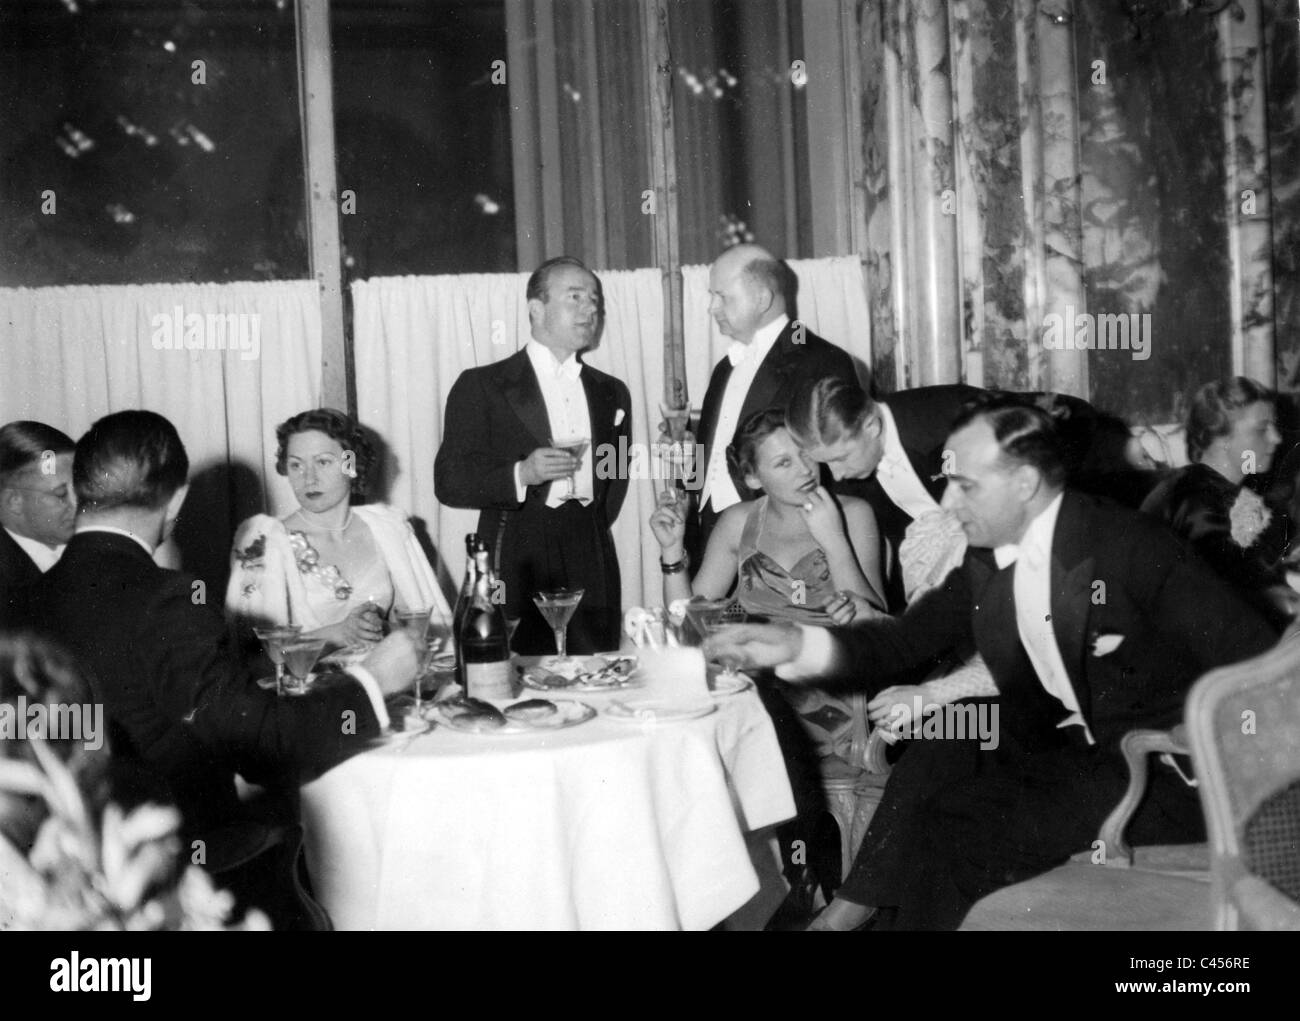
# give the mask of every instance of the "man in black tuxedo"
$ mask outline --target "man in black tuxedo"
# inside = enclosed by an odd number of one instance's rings
[[[789,319],[787,303],[793,289],[793,273],[759,245],[741,244],[725,251],[710,268],[710,311],[722,334],[733,339],[726,357],[714,368],[702,405],[698,435],[700,456],[697,463],[699,500],[697,522],[686,542],[693,559],[698,563],[718,515],[730,505],[756,497],[729,463],[725,453],[740,425],[752,415],[772,407],[785,408],[798,388],[827,376],[853,381],[856,377],[852,359],[845,351],[814,334],[801,322]]]
[[[124,411],[99,419],[76,445],[72,474],[79,506],[75,532],[62,557],[36,587],[29,624],[48,633],[78,658],[96,700],[104,704],[113,754],[135,763],[166,782],[190,836],[204,839],[238,822],[241,815],[234,774],[263,785],[294,787],[358,751],[388,723],[383,697],[409,686],[417,667],[415,645],[402,632],[389,637],[357,668],[298,698],[281,698],[258,687],[251,672],[240,667],[222,614],[208,603],[202,582],[156,565],[151,554],[171,530],[187,494],[188,457],[172,424],[149,411]]]
[[[897,553],[909,524],[924,513],[939,510],[946,483],[945,453],[951,425],[968,402],[988,396],[990,391],[963,384],[936,385],[901,391],[879,400],[872,399],[854,380],[826,379],[807,382],[794,391],[788,409],[789,424],[810,458],[826,465],[836,481],[835,492],[865,498],[872,506],[882,538],[887,541],[886,597],[893,612],[906,605]],[[1068,395],[1036,393],[1023,396],[1053,413],[1071,478],[1087,459],[1096,415],[1090,403]]]
[[[1167,529],[1129,509],[1065,488],[1066,463],[1051,416],[1020,399],[1003,395],[965,412],[953,423],[944,505],[958,517],[971,545],[963,564],[899,616],[832,631],[774,625],[743,627],[715,638],[712,653],[738,656],[749,667],[775,666],[789,681],[849,677],[872,694],[885,686],[892,674],[928,664],[965,640],[973,640],[1000,691],[992,744],[956,770],[949,768],[970,742],[936,739],[915,741],[897,767],[850,876],[828,912],[827,927],[851,927],[877,908],[891,908],[899,928],[956,928],[973,902],[994,890],[1048,870],[1089,846],[1128,782],[1118,742],[1135,727],[1167,728],[1181,721],[1186,690],[1209,669],[1257,655],[1276,640],[1269,626]],[[1159,770],[1130,832],[1136,843],[1195,840],[1202,831],[1196,794],[1169,770]]]
[[[13,625],[30,597],[30,590],[58,560],[73,532],[75,507],[71,475],[73,441],[61,431],[35,421],[15,421],[0,428],[0,630]]]
[[[577,259],[562,256],[546,262],[531,275],[526,290],[532,338],[521,351],[499,362],[462,372],[447,398],[442,442],[435,460],[435,491],[439,501],[449,506],[481,509],[477,533],[488,543],[498,580],[503,583],[505,615],[520,622],[511,647],[519,654],[540,654],[554,651],[554,634],[535,607],[532,596],[544,589],[581,588],[585,593],[568,628],[569,651],[587,653],[618,648],[621,636],[621,580],[611,530],[627,493],[631,428],[631,396],[624,382],[582,363],[579,355],[596,344],[604,321],[602,288],[596,276]],[[588,438],[586,449],[576,456],[553,445],[562,438]]]

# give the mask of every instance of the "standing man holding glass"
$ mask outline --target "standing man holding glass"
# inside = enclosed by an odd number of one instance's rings
[[[541,590],[582,589],[584,594],[568,629],[569,652],[585,653],[618,648],[621,630],[621,581],[610,529],[625,499],[628,481],[622,462],[614,478],[602,478],[594,466],[611,461],[601,451],[628,449],[631,433],[631,396],[625,383],[582,363],[578,355],[596,346],[604,321],[603,292],[596,276],[574,257],[562,256],[543,263],[528,279],[526,294],[532,338],[515,354],[494,364],[464,371],[453,385],[446,404],[442,442],[435,461],[435,493],[445,505],[481,510],[477,532],[488,544],[493,568],[502,584],[505,618],[520,622],[511,647],[519,654],[542,654],[554,651],[554,636],[532,601]]]

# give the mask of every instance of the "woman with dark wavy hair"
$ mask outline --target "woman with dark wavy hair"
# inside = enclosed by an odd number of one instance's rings
[[[1185,422],[1189,465],[1175,471],[1155,488],[1141,506],[1144,512],[1159,517],[1191,544],[1206,561],[1281,628],[1295,615],[1296,593],[1286,584],[1284,562],[1291,540],[1291,522],[1283,509],[1270,507],[1248,483],[1249,477],[1268,473],[1281,438],[1276,425],[1276,393],[1245,376],[1204,384],[1193,395]]]
[[[322,637],[337,646],[356,646],[382,637],[381,620],[392,608],[411,610],[434,608],[446,613],[448,607],[405,513],[388,505],[362,503],[376,458],[373,445],[356,421],[341,411],[325,408],[301,412],[277,427],[277,473],[287,477],[300,506],[281,520],[261,513],[242,523],[235,537],[226,606],[231,615],[251,625],[301,624],[304,637]]]

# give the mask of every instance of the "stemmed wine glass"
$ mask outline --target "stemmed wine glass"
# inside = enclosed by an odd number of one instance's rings
[[[567,626],[584,594],[584,589],[560,589],[540,592],[534,596],[534,603],[554,632],[557,649],[556,665],[566,664],[570,661],[567,652]]]
[[[283,625],[285,626],[257,627],[253,629],[256,636],[262,643],[268,657],[274,666],[277,696],[284,693],[284,681],[285,665],[284,646],[298,637],[302,629],[301,625]]]
[[[307,689],[307,681],[322,653],[326,644],[325,639],[303,639],[299,638],[285,643],[283,649],[284,663],[293,679],[293,684],[286,688],[287,694],[304,694]]]
[[[551,447],[564,451],[580,461],[590,442],[589,437],[566,437],[556,438],[552,437],[549,442]],[[576,467],[575,472],[567,476],[567,489],[562,499],[566,500],[577,499],[575,479]]]
[[[660,402],[659,406],[669,443],[668,448],[661,451],[663,489],[657,497],[659,506],[675,504],[685,496],[677,484],[687,478],[688,454],[685,445],[689,422],[690,407],[673,407]]]

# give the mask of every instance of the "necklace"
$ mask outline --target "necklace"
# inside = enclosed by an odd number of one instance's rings
[[[301,509],[297,510],[295,514],[302,521],[310,527],[316,530],[329,533],[338,534],[346,531],[351,524],[353,519],[351,508],[349,506],[347,516],[342,526],[333,528],[321,525],[308,519]]]

